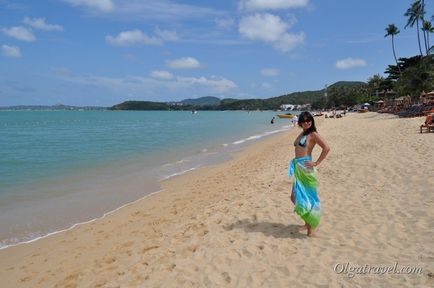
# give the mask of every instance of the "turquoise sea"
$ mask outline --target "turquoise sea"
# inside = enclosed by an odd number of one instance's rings
[[[250,112],[200,111],[196,114],[186,111],[140,111],[135,112],[95,111],[0,111],[0,248],[34,240],[44,236],[99,217],[122,206],[159,190],[159,182],[203,166],[217,163],[230,159],[231,154],[264,137],[290,128],[289,120],[276,118],[276,122],[271,126],[270,121],[276,112]]]

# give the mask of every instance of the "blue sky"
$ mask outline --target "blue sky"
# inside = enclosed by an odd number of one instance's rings
[[[385,38],[385,28],[393,22],[402,32],[395,38],[397,57],[408,57],[418,54],[416,28],[403,29],[407,20],[403,15],[413,1],[397,0],[241,0],[237,1],[137,0],[56,0],[24,1],[0,0],[0,106],[27,104],[40,105],[66,104],[75,105],[110,106],[127,100],[172,101],[205,96],[216,96],[220,98],[267,98],[298,91],[317,90],[341,80],[365,81],[374,74],[382,75],[388,64],[394,63],[390,38]],[[434,13],[434,2],[425,0],[428,20]]]

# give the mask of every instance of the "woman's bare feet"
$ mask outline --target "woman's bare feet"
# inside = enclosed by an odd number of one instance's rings
[[[317,229],[313,229],[309,224],[307,227],[307,236],[311,237],[316,235]]]

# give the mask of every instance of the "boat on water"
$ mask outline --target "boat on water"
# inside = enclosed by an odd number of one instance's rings
[[[276,115],[280,118],[288,118],[290,119],[294,117],[296,115],[290,114],[292,113],[289,113],[285,114],[278,114]]]

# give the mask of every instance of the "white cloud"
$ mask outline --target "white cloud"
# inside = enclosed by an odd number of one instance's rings
[[[242,0],[238,3],[241,10],[253,11],[262,10],[274,10],[281,9],[300,8],[305,7],[309,4],[309,0]]]
[[[45,21],[47,20],[44,18],[34,18],[32,19],[27,17],[23,19],[23,23],[24,23],[36,29],[38,29],[46,31],[63,31],[63,27],[61,25],[53,24],[47,24]]]
[[[180,19],[187,19],[189,20],[197,18],[213,19],[216,17],[221,17],[228,13],[205,7],[207,5],[195,5],[176,3],[181,1],[159,0],[160,1],[143,0],[129,0],[127,1],[116,1],[116,8],[111,12],[111,16],[118,17],[129,20],[151,21],[161,23],[173,23],[173,21]]]
[[[278,69],[270,68],[265,68],[261,70],[261,75],[266,76],[275,76],[279,75],[279,71]]]
[[[171,73],[167,71],[157,70],[153,71],[150,74],[152,78],[164,80],[170,80],[174,78],[174,75]]]
[[[281,36],[281,37],[278,41],[274,42],[274,43],[273,47],[278,50],[283,52],[287,52],[291,50],[292,50],[298,46],[303,44],[304,42],[305,37],[304,33],[292,34],[286,33]]]
[[[239,32],[245,37],[251,40],[260,40],[270,42],[277,41],[281,35],[285,33],[289,26],[277,16],[271,14],[265,13],[267,14],[257,14],[249,16],[243,17],[240,21],[239,28]]]
[[[214,9],[201,4],[196,5],[176,3],[181,1],[171,0],[120,0],[57,0],[68,3],[74,6],[83,8],[85,15],[92,17],[103,17],[118,21],[139,21],[142,23],[167,23],[172,24],[176,21],[183,19],[189,20],[194,19],[213,19],[217,17],[223,17],[227,12]]]
[[[338,69],[348,69],[367,66],[367,62],[365,60],[361,59],[356,59],[349,57],[349,58],[338,60],[335,65]]]
[[[9,57],[15,58],[19,58],[22,56],[21,53],[20,48],[15,46],[2,45],[2,52],[4,56]]]
[[[201,77],[177,77],[177,81],[184,84],[193,85],[198,85],[210,87],[216,91],[219,92],[225,92],[232,89],[236,88],[237,86],[233,81],[217,76],[212,76],[211,78]]]
[[[36,38],[32,31],[31,30],[21,26],[14,26],[16,27],[8,28],[2,28],[2,32],[5,34],[18,40],[31,42],[36,40]]]
[[[108,12],[113,10],[114,8],[114,4],[112,0],[62,0],[74,6],[82,6],[99,10],[103,12]]]
[[[154,37],[150,37],[141,31],[136,29],[134,30],[121,32],[117,36],[113,37],[114,36],[109,35],[105,37],[106,41],[115,46],[128,46],[136,44],[157,45],[158,45],[162,44],[162,40],[159,38]]]
[[[220,76],[202,77],[186,77],[176,76],[166,71],[154,71],[150,73],[152,77],[134,76],[127,76],[118,78],[114,78],[94,75],[78,75],[71,72],[67,69],[61,68],[52,69],[54,77],[70,82],[82,85],[91,85],[111,90],[115,90],[126,94],[130,91],[145,91],[151,93],[153,91],[162,90],[181,91],[181,89],[186,89],[190,94],[192,90],[207,92],[225,92],[237,88],[237,85],[232,81]],[[161,78],[151,78],[157,75],[165,75],[167,76],[172,75],[172,78],[168,79]]]
[[[175,31],[162,30],[157,27],[155,31],[156,36],[149,36],[145,33],[140,30],[136,29],[119,33],[117,36],[113,36],[109,35],[105,37],[107,42],[114,46],[130,46],[135,44],[156,45],[161,45],[165,41],[170,42],[178,41],[179,37]]]
[[[201,66],[200,62],[196,59],[192,57],[184,57],[174,60],[166,61],[166,65],[171,68],[174,69],[196,69],[201,67]]]
[[[283,52],[287,52],[304,43],[304,33],[293,34],[286,31],[295,23],[295,19],[293,19],[289,23],[284,21],[278,16],[267,13],[262,14],[256,14],[248,16],[242,18],[239,24],[239,31],[241,35],[250,40],[257,40],[267,42],[273,44],[273,47],[278,50]]]
[[[180,39],[175,31],[161,30],[157,27],[155,31],[156,35],[162,39],[162,40],[167,41],[177,41]]]

